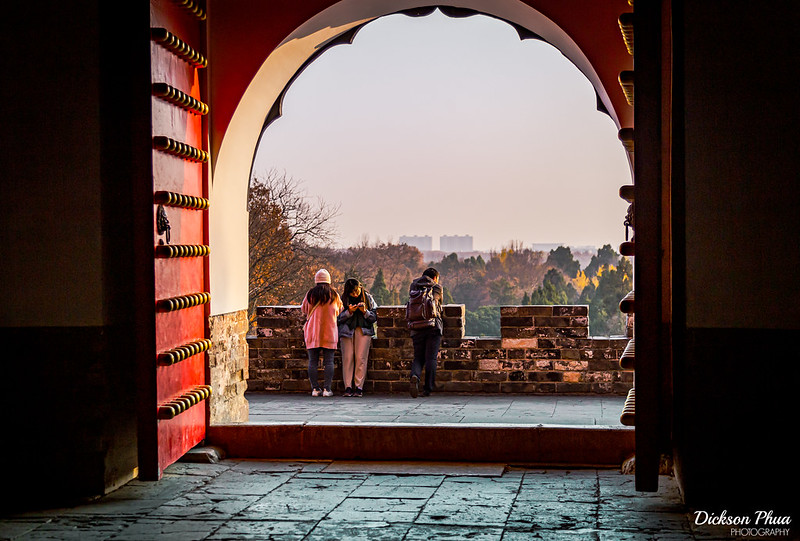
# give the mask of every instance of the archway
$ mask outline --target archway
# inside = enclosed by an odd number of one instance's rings
[[[428,13],[433,9],[427,1],[394,2],[390,5],[359,0],[344,0],[315,11],[261,60],[257,51],[251,51],[248,65],[253,77],[248,78],[245,70],[236,76],[236,82],[220,75],[211,80],[212,111],[220,109],[212,119],[210,132],[213,161],[210,188],[211,209],[209,214],[210,242],[213,247],[210,265],[210,282],[213,293],[211,315],[240,310],[247,306],[247,224],[245,204],[253,156],[265,124],[280,114],[281,96],[296,74],[327,47],[351,40],[358,28],[378,17],[399,12],[415,15]],[[619,129],[632,125],[632,110],[618,84],[619,72],[630,69],[632,61],[621,37],[617,21],[619,16],[631,8],[622,0],[591,8],[558,2],[540,2],[466,0],[444,4],[444,9],[456,16],[467,16],[477,12],[507,21],[517,29],[521,39],[543,39],[556,47],[583,72],[595,88],[599,108],[607,112]],[[226,16],[226,7],[210,5],[211,63],[242,65],[235,57],[244,51],[228,41],[236,24],[248,19],[248,25],[256,25],[260,17],[266,25],[269,9],[253,6],[247,13],[237,3]],[[303,16],[291,14],[296,20]]]
[[[254,153],[264,127],[280,114],[281,97],[295,76],[327,47],[350,41],[360,27],[382,16],[400,12],[413,16],[426,14],[435,8],[425,2],[413,1],[375,4],[361,0],[346,0],[336,3],[320,1],[313,8],[272,8],[243,1],[230,4],[211,4],[208,36],[211,65],[220,67],[209,80],[212,116],[209,127],[212,164],[209,190],[211,202],[210,221],[212,316],[243,310],[247,305],[247,277],[248,261],[246,199]],[[619,83],[619,73],[631,69],[632,59],[621,35],[618,18],[632,8],[623,0],[586,7],[577,0],[571,2],[503,0],[497,3],[482,0],[445,3],[444,9],[454,16],[466,16],[479,13],[506,21],[516,29],[521,39],[542,39],[559,49],[590,81],[596,92],[598,109],[607,112],[619,130],[632,126],[633,111]],[[252,36],[257,35],[260,24],[273,33],[262,44],[254,44]],[[294,28],[289,34],[276,35],[281,29]]]
[[[570,247],[584,269],[599,246],[619,246],[625,237],[622,222],[628,205],[616,192],[629,176],[627,157],[610,116],[596,110],[596,93],[586,77],[556,48],[539,39],[520,40],[518,32],[508,22],[479,14],[468,17],[452,17],[438,9],[426,16],[387,15],[360,27],[351,44],[328,48],[296,77],[276,104],[260,139],[253,168],[254,180],[283,175],[300,180],[301,190],[340,209],[333,220],[338,236],[324,241],[324,248],[341,248],[325,264],[340,283],[346,270],[370,287],[380,266],[392,296],[378,303],[400,305],[410,279],[379,254],[378,246],[398,244],[398,235],[428,235],[430,247],[420,247],[424,261],[444,265],[448,301],[466,306],[466,336],[500,336],[500,308],[486,305],[524,304],[542,276],[531,270],[543,265],[549,251],[560,243]],[[625,316],[613,305],[631,289],[620,283],[616,300],[605,294],[605,309],[592,305],[590,336],[624,335]],[[480,257],[488,267],[466,269],[443,261],[450,251],[439,253],[438,237],[452,233],[469,234],[469,248],[459,247],[459,258]],[[491,258],[513,246],[516,261],[534,244],[545,254],[541,261],[532,258],[524,275],[519,266],[502,281],[497,276],[501,258]],[[600,277],[590,274],[578,281],[574,272],[566,277],[562,304],[592,304],[588,297]],[[273,279],[297,287],[291,295],[270,295],[255,304],[299,304],[301,293],[296,275],[312,276],[308,270]],[[409,211],[424,193],[436,194],[436,209],[418,220]],[[263,291],[264,280],[251,278],[252,292]],[[258,388],[261,370],[256,366],[250,383]],[[595,282],[578,301],[579,295],[593,278]]]

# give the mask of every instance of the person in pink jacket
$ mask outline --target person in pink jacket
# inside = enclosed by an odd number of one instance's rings
[[[304,336],[309,359],[308,372],[312,390],[312,396],[333,396],[332,385],[334,370],[334,353],[337,347],[338,339],[337,317],[342,308],[342,303],[338,293],[331,287],[331,278],[329,272],[321,268],[315,275],[315,286],[308,291],[301,305],[301,309],[306,318],[304,326]],[[320,356],[322,356],[324,372],[324,388],[320,388],[317,374]]]

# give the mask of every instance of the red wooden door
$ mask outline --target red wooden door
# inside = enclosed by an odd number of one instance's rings
[[[152,399],[152,419],[145,419],[148,434],[140,448],[140,477],[159,478],[163,470],[204,439],[207,420],[207,400],[211,387],[207,385],[206,354],[209,345],[207,323],[208,291],[207,166],[205,114],[209,111],[203,100],[202,73],[207,63],[203,52],[205,41],[205,12],[192,0],[151,0],[151,60],[154,234],[155,340],[156,357],[152,367],[155,375],[149,382],[155,387],[145,394]]]

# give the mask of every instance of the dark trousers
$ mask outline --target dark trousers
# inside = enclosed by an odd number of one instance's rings
[[[334,371],[334,349],[320,348],[307,349],[309,359],[308,368],[309,379],[313,390],[319,388],[318,377],[318,368],[320,357],[323,361],[324,375],[324,390],[331,390]]]
[[[411,376],[416,376],[421,379],[421,375],[423,367],[425,368],[425,376],[423,389],[429,392],[435,390],[435,378],[437,363],[437,359],[442,337],[438,328],[432,326],[432,328],[415,332],[411,337],[413,342],[414,354],[411,371]]]

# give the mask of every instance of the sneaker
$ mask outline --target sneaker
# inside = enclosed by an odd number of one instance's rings
[[[342,396],[349,397],[353,396],[353,391],[351,387],[347,387],[344,392]]]
[[[357,397],[362,397],[363,395],[363,390],[360,388],[356,388],[352,395],[352,396]]]
[[[413,374],[410,379],[410,384],[409,388],[410,394],[412,398],[417,398],[419,394],[419,377]]]
[[[332,390],[327,390],[327,389],[322,392],[322,396],[325,397],[330,397],[334,396],[334,394]]]
[[[312,391],[311,396],[313,397],[317,397],[321,395],[323,391],[319,388],[314,388]]]
[[[422,395],[424,397],[429,397],[431,395],[431,391],[427,390],[423,390]]]

